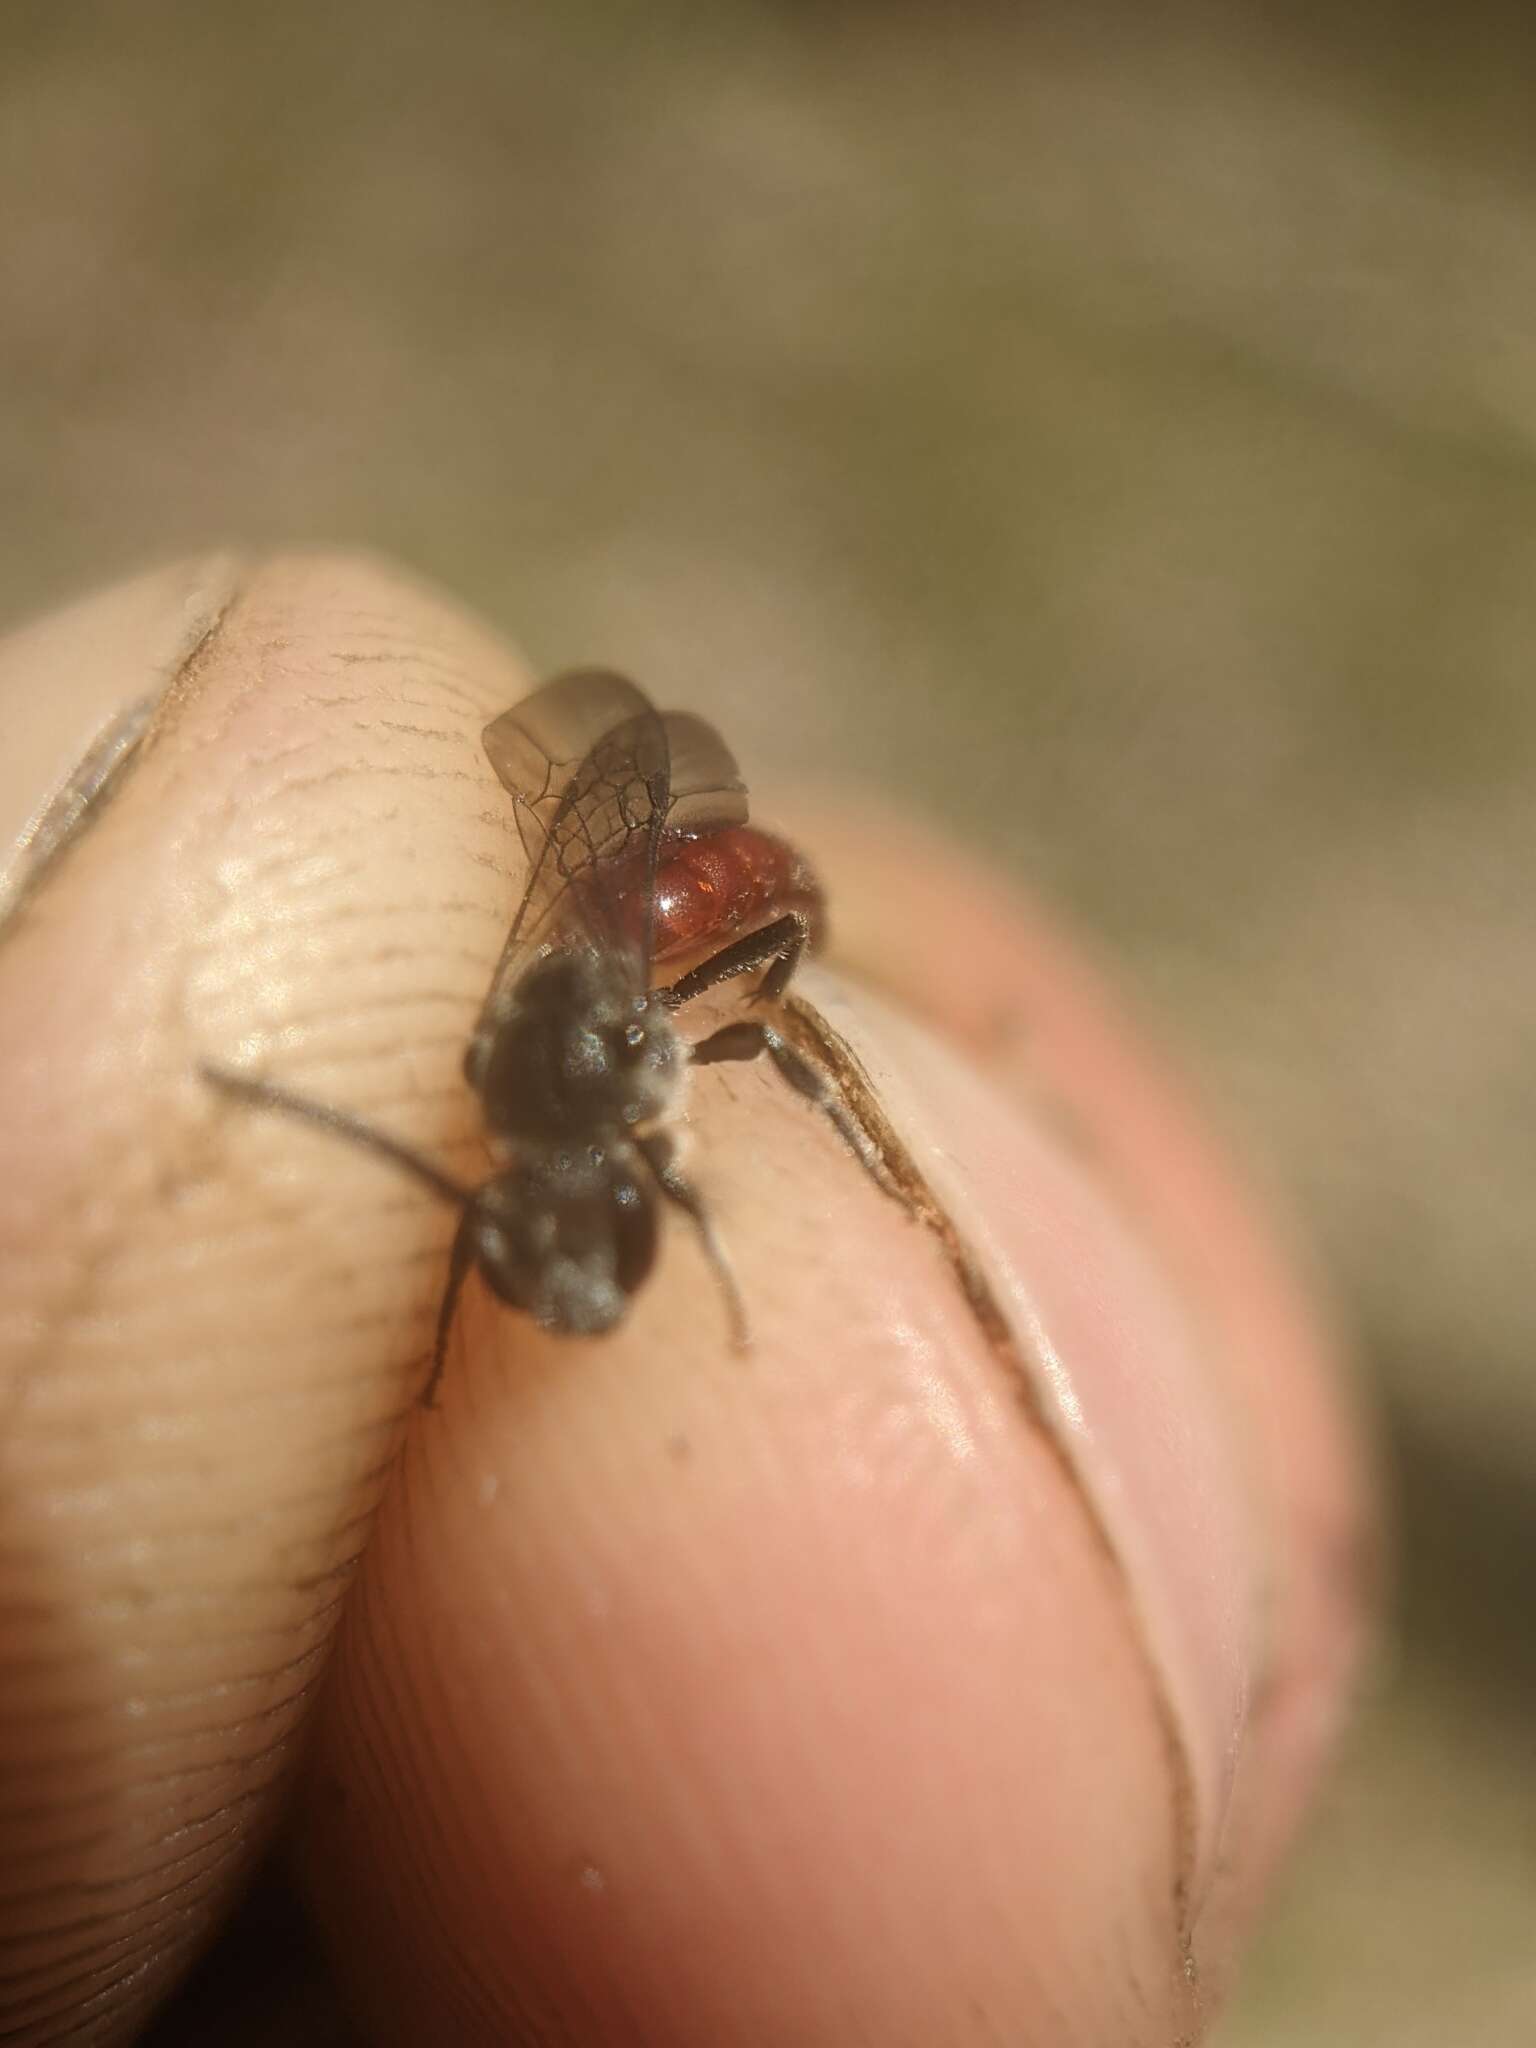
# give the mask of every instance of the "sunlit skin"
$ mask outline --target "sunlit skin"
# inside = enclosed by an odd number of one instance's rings
[[[752,1352],[736,1353],[694,1234],[677,1228],[614,1332],[573,1340],[469,1288],[434,1413],[416,1405],[443,1289],[452,1214],[364,1149],[215,1096],[192,1061],[243,1061],[352,1112],[470,1185],[486,1170],[485,1126],[462,1060],[528,861],[480,735],[532,682],[506,646],[449,602],[379,563],[317,557],[260,564],[192,563],[83,602],[0,645],[0,699],[17,711],[0,785],[19,830],[113,705],[155,704],[153,739],[0,943],[0,1534],[9,1618],[0,1635],[0,2035],[127,2044],[237,1904],[255,1859],[281,1823],[359,2033],[369,2043],[557,2041],[574,2048],[850,2046],[1152,2048],[1198,2039],[1331,1747],[1361,1643],[1372,1513],[1324,1327],[1198,1118],[1067,942],[982,866],[907,828],[774,793],[774,818],[813,851],[833,909],[839,958],[891,1001],[812,969],[794,987],[847,1041],[1028,1346],[1003,1361],[937,1237],[859,1169],[837,1131],[760,1060],[694,1076],[684,1116],[752,1318]],[[275,2004],[269,2025],[244,2008],[197,2038],[291,2043],[300,2023]],[[1039,1418],[1053,1388],[1080,1418],[1067,1464]],[[762,1019],[745,971],[706,1014]],[[291,1957],[263,1932],[270,1987],[276,1994]]]

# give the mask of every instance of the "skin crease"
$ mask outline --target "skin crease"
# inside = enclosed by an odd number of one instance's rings
[[[840,907],[840,952],[851,972],[921,1007],[1010,1098],[1030,1102],[1076,1149],[1090,1148],[1098,1183],[1159,1252],[1211,1338],[1202,1355],[1240,1395],[1245,1471],[1266,1536],[1263,1630],[1252,1711],[1263,1732],[1241,1751],[1229,1825],[1245,1853],[1226,1855],[1199,1928],[1208,1984],[1221,1969],[1289,1843],[1337,1735],[1360,1651],[1360,1617],[1379,1606],[1383,1570],[1377,1521],[1362,1510],[1371,1460],[1366,1425],[1350,1401],[1336,1341],[1305,1280],[1305,1264],[1272,1215],[1258,1213],[1209,1129],[1190,1113],[1188,1082],[1170,1075],[1120,1016],[1104,977],[1053,922],[947,843],[845,795],[842,801],[780,811],[791,833],[815,830],[818,863]],[[878,879],[895,866],[905,877],[899,906]]]
[[[195,1059],[237,1061],[369,1118],[470,1176],[484,1167],[458,1062],[514,897],[521,850],[477,733],[529,685],[512,656],[439,597],[370,562],[322,558],[168,578],[37,630],[0,684],[118,664],[122,700],[170,682],[149,741],[110,803],[0,937],[0,1588],[0,2035],[19,2041],[127,2041],[225,1911],[286,1800],[309,1898],[373,2039],[402,2042],[1039,2044],[1159,2048],[1196,2037],[1326,1752],[1361,1640],[1367,1489],[1328,1351],[1302,1294],[1195,1121],[1057,935],[949,852],[881,826],[758,810],[802,839],[826,874],[840,955],[930,1020],[969,1068],[943,1124],[959,1176],[985,1153],[1013,1172],[1006,1206],[1070,1187],[1034,1257],[1093,1284],[1103,1315],[1072,1342],[1105,1353],[1181,1304],[1192,1334],[1183,1390],[1199,1500],[1237,1500],[1241,1625],[1220,1640],[1241,1681],[1235,1777],[1207,1754],[1210,1694],[1167,1684],[1153,1620],[1184,1581],[1155,1550],[1116,1552],[1093,1465],[1074,1465],[965,1301],[936,1239],[868,1182],[812,1110],[755,1067],[698,1074],[689,1093],[690,1160],[735,1258],[755,1343],[736,1357],[699,1251],[678,1228],[621,1332],[590,1345],[544,1339],[470,1285],[437,1414],[414,1409],[453,1218],[375,1161],[296,1126],[209,1099]],[[25,817],[60,767],[50,735],[15,803]],[[1200,1793],[1219,1856],[1194,1851],[1179,1788]],[[932,1089],[942,1061],[916,1053],[904,1081]]]

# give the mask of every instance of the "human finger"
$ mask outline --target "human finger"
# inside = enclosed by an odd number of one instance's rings
[[[526,687],[515,659],[427,591],[368,563],[322,559],[168,571],[72,608],[14,638],[0,663],[6,704],[34,704],[6,764],[13,817],[47,826],[23,840],[0,938],[0,1238],[5,1314],[0,1361],[0,1556],[6,1619],[0,1650],[0,2028],[12,2040],[125,2039],[214,1926],[278,1814],[299,1732],[423,1362],[451,1218],[347,1148],[299,1142],[213,1096],[196,1071],[206,1057],[270,1064],[450,1158],[472,1141],[458,1068],[464,1034],[500,941],[520,850],[477,739],[481,723]],[[69,731],[87,755],[132,713],[108,781],[59,772]]]
[[[1305,1801],[1324,1726],[1338,1720],[1362,1626],[1363,1582],[1338,1568],[1365,1545],[1366,1494],[1322,1328],[1188,1111],[1065,951],[938,850],[821,822],[843,951],[944,1030],[936,1037],[867,994],[806,980],[850,1088],[869,1091],[909,1199],[892,1202],[771,1075],[701,1076],[694,1097],[702,1174],[729,1232],[756,1335],[749,1364],[732,1365],[700,1262],[679,1245],[619,1336],[585,1356],[472,1306],[440,1424],[413,1436],[346,1626],[323,1729],[308,1852],[311,1890],[380,2039],[411,2039],[444,2014],[460,2040],[718,2043],[839,2040],[1165,2042],[1202,2024],[1267,1868]],[[1026,1083],[968,1024],[958,955],[984,936],[997,983],[980,1012],[1038,1018],[1062,1057]],[[1148,1227],[1165,1189],[1178,1226]]]

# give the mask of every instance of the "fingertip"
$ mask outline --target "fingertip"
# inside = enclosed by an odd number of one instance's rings
[[[15,907],[84,824],[139,745],[159,706],[237,596],[244,569],[235,555],[220,553],[160,568],[68,605],[0,639],[0,700],[5,710],[6,744],[0,756],[0,922]]]
[[[1278,1644],[1319,1649],[1307,1492],[1356,1530],[1369,1520],[1323,1343],[1269,1238],[1210,1151],[1197,1125],[1076,972],[1001,915],[992,935],[1015,946],[1005,1001],[1041,1006],[1069,1117],[972,1048],[963,1059],[854,1001],[812,990],[853,1043],[934,1198],[975,1259],[871,1186],[829,1130],[755,1071],[711,1075],[697,1114],[707,1182],[739,1263],[757,1341],[746,1359],[730,1352],[701,1260],[676,1238],[621,1335],[602,1345],[557,1345],[476,1300],[440,1417],[415,1436],[348,1627],[318,1755],[327,1781],[346,1787],[308,1836],[310,1881],[346,1966],[385,2038],[415,2039],[433,2012],[455,2011],[469,2039],[710,2042],[1027,2038],[1160,2044],[1200,2026],[1225,1975],[1241,1921],[1310,1789],[1325,1742],[1289,1739],[1265,1707]],[[1339,1717],[1364,1621],[1346,1599],[1314,1706]],[[913,874],[886,858],[878,887],[911,907]],[[1146,1210],[1173,1183],[1173,1230],[1145,1232]],[[1105,1124],[1134,1131],[1116,1160],[1089,1139]],[[927,988],[961,993],[932,946]],[[1273,1423],[1288,1442],[1255,1458],[1256,1432]],[[857,889],[835,898],[856,935]]]
[[[1281,1256],[1069,954],[937,852],[844,855],[823,838],[841,931],[964,1051],[852,1008],[845,1022],[936,1206],[892,1203],[811,1109],[756,1071],[711,1072],[698,1091],[701,1165],[739,1265],[756,1341],[740,1355],[698,1247],[677,1232],[621,1335],[603,1346],[545,1341],[472,1290],[440,1402],[410,1416],[408,1450],[347,1621],[304,1820],[315,1899],[383,2037],[704,2042],[1023,2039],[1159,2044],[1194,2025],[1189,1905],[1224,1852],[1253,1899],[1320,1768],[1360,1636],[1360,1593],[1336,1567],[1369,1520],[1325,1350]],[[265,1825],[429,1335],[447,1231],[440,1213],[331,1140],[207,1106],[199,1059],[267,1063],[430,1147],[473,1142],[457,1058],[508,915],[510,827],[479,755],[479,726],[523,688],[516,662],[477,629],[375,564],[321,560],[258,571],[195,668],[181,667],[133,773],[8,937],[0,1028],[10,1098],[0,1204],[21,1261],[7,1366],[22,1397],[6,1531],[48,1575],[49,1610],[0,1675],[27,1722],[31,1865],[57,1894],[101,1884],[100,1939],[154,1957],[119,2000],[173,1971]],[[169,1845],[195,1862],[190,1891],[164,1896],[154,1857]],[[54,1983],[70,1933],[44,1917],[40,1967]],[[81,1797],[103,1825],[79,1853]]]
[[[701,1168],[732,1237],[755,1327],[751,1355],[733,1355],[700,1257],[678,1237],[621,1333],[597,1345],[545,1340],[474,1293],[438,1420],[414,1433],[346,1624],[316,1758],[346,1798],[317,1804],[305,1851],[312,1891],[350,1977],[385,2038],[417,2039],[433,2013],[453,2012],[464,2037],[733,2044],[916,2037],[937,2044],[1049,2029],[1057,2042],[1164,2042],[1188,2020],[1192,1997],[1181,1945],[1182,1855],[1167,1720],[1123,1580],[1074,1474],[984,1330],[936,1236],[872,1184],[806,1106],[754,1071],[700,1091]]]
[[[318,558],[254,568],[215,604],[201,569],[168,572],[30,629],[8,666],[76,709],[96,692],[160,686],[141,743],[80,831],[13,905],[0,950],[0,1253],[6,1314],[0,1337],[0,1534],[12,1605],[0,1642],[0,1862],[6,1873],[0,2027],[66,2029],[82,2004],[103,2038],[124,2038],[201,1942],[275,1822],[297,1737],[420,1359],[441,1266],[441,1214],[345,1148],[214,1095],[197,1067],[267,1062],[390,1117],[431,1144],[468,1137],[453,1070],[505,920],[510,865],[488,804],[476,800],[482,718],[523,686],[514,658],[416,587],[376,565]]]

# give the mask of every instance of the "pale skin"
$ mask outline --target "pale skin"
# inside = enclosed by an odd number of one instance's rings
[[[236,1062],[370,1118],[470,1178],[485,1168],[458,1063],[517,889],[520,848],[477,736],[532,680],[503,645],[441,596],[372,561],[318,559],[184,568],[54,617],[0,655],[19,741],[2,763],[7,820],[25,818],[107,708],[170,685],[115,793],[0,931],[0,1575],[0,2035],[126,2042],[230,1911],[253,1860],[278,1826],[365,2039],[747,2047],[778,2042],[1153,2048],[1199,2038],[1317,1783],[1359,1662],[1373,1549],[1367,1486],[1327,1337],[1280,1251],[1183,1100],[1066,941],[961,855],[834,806],[761,806],[824,870],[843,981],[805,983],[855,1048],[988,1287],[989,1323],[934,1230],[880,1193],[813,1109],[755,1067],[700,1072],[689,1093],[689,1165],[730,1248],[754,1342],[738,1355],[697,1245],[676,1227],[623,1329],[594,1343],[545,1338],[469,1284],[435,1410],[417,1407],[454,1219],[418,1187],[323,1135],[212,1097],[196,1062]]]

